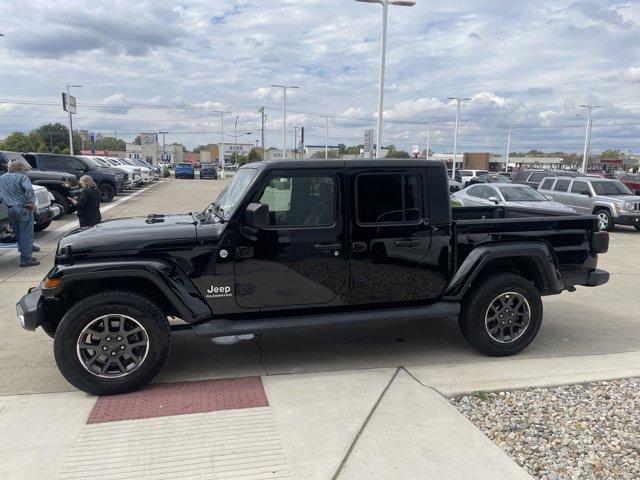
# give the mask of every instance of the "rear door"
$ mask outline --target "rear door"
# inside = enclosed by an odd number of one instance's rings
[[[552,194],[554,201],[561,203],[565,205],[573,207],[572,202],[569,191],[571,180],[567,179],[558,179],[554,185]]]
[[[579,213],[584,213],[588,214],[592,213],[592,202],[590,186],[588,182],[579,180],[574,180],[570,188],[570,196],[572,204],[571,206]]]
[[[446,255],[443,259],[440,250],[431,249],[431,231],[428,216],[426,169],[420,168],[384,169],[353,168],[349,170],[351,232],[350,263],[350,302],[356,304],[369,304],[414,301],[424,302],[437,299],[444,285],[442,269],[446,267]]]
[[[74,174],[78,179],[82,176],[85,175],[88,170],[88,168],[85,163],[78,159],[73,157],[64,157],[66,167],[66,171]]]
[[[339,305],[346,300],[346,272],[343,189],[344,169],[329,168],[325,169],[272,171],[264,177],[258,191],[251,201],[269,205],[269,225],[248,236],[239,231],[235,264],[236,282],[236,301],[239,307],[247,309],[260,309]]]

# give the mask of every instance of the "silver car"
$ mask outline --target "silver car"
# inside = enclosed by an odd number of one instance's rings
[[[611,231],[616,224],[633,226],[640,231],[640,196],[636,196],[619,180],[594,177],[580,177],[575,179],[559,178],[544,178],[537,190],[541,193],[550,196],[556,201],[571,207],[579,213],[596,214],[599,218],[601,229]]]
[[[473,185],[452,194],[452,198],[456,199],[464,206],[483,206],[496,205],[512,207],[540,209],[568,213],[575,213],[573,209],[562,204],[551,200],[534,189],[525,185],[509,183],[492,183],[490,184],[479,184]]]

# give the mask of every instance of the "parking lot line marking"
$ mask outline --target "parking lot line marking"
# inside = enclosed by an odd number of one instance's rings
[[[65,233],[79,227],[76,218],[64,224],[53,230],[49,230],[33,241],[42,242],[47,241],[51,237]],[[131,193],[126,196],[119,199],[100,209],[101,213],[104,213],[112,209],[145,192],[156,185],[164,182],[160,180],[144,188]],[[7,249],[4,251],[0,250],[0,257],[3,261],[0,264],[18,257],[20,253],[15,249]]]
[[[97,401],[87,420],[87,424],[170,416],[226,410],[232,410],[270,406],[260,377],[252,377],[232,378],[158,384],[153,384],[143,389],[125,394],[100,397]]]

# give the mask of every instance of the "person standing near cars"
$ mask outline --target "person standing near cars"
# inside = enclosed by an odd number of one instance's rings
[[[91,227],[101,222],[101,217],[100,206],[101,196],[91,176],[85,175],[79,179],[79,183],[82,188],[82,191],[77,200],[77,214],[79,219],[80,227]]]
[[[33,244],[34,230],[34,217],[33,212],[36,207],[36,196],[30,180],[26,174],[26,167],[21,161],[14,161],[8,164],[8,171],[0,177],[0,196],[7,207],[9,220],[17,241],[20,254],[20,267],[38,266],[40,262],[32,256],[33,252],[41,250]]]

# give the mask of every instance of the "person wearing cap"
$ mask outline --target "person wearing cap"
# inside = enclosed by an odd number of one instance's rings
[[[0,176],[0,196],[7,207],[10,224],[16,237],[20,254],[20,267],[29,267],[39,265],[39,261],[32,256],[34,251],[39,251],[39,247],[33,245],[34,229],[34,211],[36,207],[36,196],[30,180],[26,174],[26,166],[20,161],[9,162],[7,173]]]

